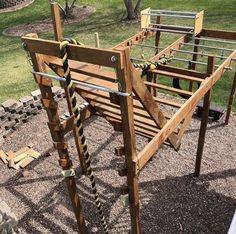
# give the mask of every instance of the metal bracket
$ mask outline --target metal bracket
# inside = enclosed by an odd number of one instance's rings
[[[74,169],[67,169],[69,170],[64,170],[61,172],[64,177],[67,178],[65,177],[70,177],[75,176],[75,172]]]

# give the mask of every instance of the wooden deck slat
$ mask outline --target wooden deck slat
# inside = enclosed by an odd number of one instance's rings
[[[147,86],[151,87],[156,88],[167,91],[173,92],[179,94],[187,95],[188,96],[192,96],[193,94],[193,92],[188,91],[174,88],[172,87],[160,84],[158,84],[151,82],[146,81],[144,82]]]
[[[173,72],[170,72],[162,70],[155,69],[155,70],[150,71],[155,74],[162,75],[166,77],[177,78],[185,80],[192,81],[198,83],[200,83],[204,81],[203,79],[199,78],[186,75],[182,74],[178,74]]]

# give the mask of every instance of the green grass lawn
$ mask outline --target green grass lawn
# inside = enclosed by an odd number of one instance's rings
[[[20,38],[3,36],[2,33],[6,28],[20,24],[43,19],[50,17],[50,9],[48,0],[36,0],[32,5],[16,12],[6,13],[0,14],[0,77],[1,81],[0,86],[0,103],[9,98],[19,98],[30,93],[36,86],[30,73],[31,67],[27,62],[26,54],[22,48]],[[87,45],[94,45],[94,32],[99,32],[101,47],[108,48],[138,32],[140,28],[140,22],[127,22],[122,20],[125,16],[125,9],[122,1],[108,0],[97,1],[93,0],[78,0],[79,5],[90,5],[96,7],[96,12],[89,17],[78,24],[68,25],[64,27],[64,36],[76,37]],[[177,0],[161,1],[145,0],[142,6],[143,9],[147,7],[158,9],[187,10],[196,11],[205,10],[204,27],[207,28],[229,30],[236,31],[236,13],[235,9],[236,5],[236,0],[229,0],[225,1],[219,0],[213,0],[209,1],[203,0]],[[219,105],[225,105],[229,94],[230,86],[232,82],[233,71],[225,74],[223,79],[217,85],[214,89],[213,101]],[[53,32],[40,34],[41,38],[53,38]],[[233,109],[236,110],[236,104]],[[64,2],[60,0],[59,2]]]

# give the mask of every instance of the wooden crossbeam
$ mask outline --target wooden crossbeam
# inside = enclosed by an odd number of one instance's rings
[[[123,63],[121,60],[121,56],[119,52],[118,51],[95,48],[84,46],[80,46],[71,44],[67,46],[67,49],[68,59],[74,60],[82,62],[95,64],[97,65],[110,67],[123,68]],[[49,40],[30,38],[30,34],[25,37],[21,37],[27,51],[35,53],[47,55],[56,57],[60,58],[60,50],[59,48],[60,42],[53,41]]]

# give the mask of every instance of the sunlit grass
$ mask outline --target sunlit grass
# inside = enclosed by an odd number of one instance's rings
[[[140,22],[128,22],[123,20],[125,16],[125,9],[122,1],[108,0],[99,1],[91,0],[82,0],[77,2],[81,5],[90,5],[96,7],[96,12],[89,17],[78,24],[68,25],[64,27],[63,32],[66,37],[76,37],[87,45],[94,46],[94,33],[99,32],[101,48],[110,48],[116,44],[129,37],[140,30]],[[19,98],[30,93],[36,87],[32,76],[30,73],[31,68],[27,62],[25,51],[22,49],[20,38],[10,37],[0,35],[0,91],[0,103],[9,98]],[[204,27],[209,28],[236,31],[236,27],[234,23],[236,19],[236,13],[235,8],[236,4],[236,0],[226,0],[228,1],[216,0],[209,1],[201,0],[197,1],[193,0],[177,0],[161,1],[145,0],[142,5],[143,9],[149,6],[154,9],[166,9],[177,10],[196,11],[205,10]],[[48,0],[36,0],[32,5],[16,12],[0,14],[0,32],[3,32],[6,28],[20,24],[43,19],[50,17],[50,9]],[[219,82],[214,89],[213,96],[213,101],[219,105],[225,105],[230,91],[230,86],[232,82],[233,71],[225,74],[223,79]],[[137,49],[135,56],[141,57],[141,53],[145,53],[147,59],[153,52],[147,50],[143,52]],[[39,37],[48,38],[53,38],[53,32],[41,33]],[[164,44],[166,45],[175,39],[171,36],[165,37]],[[180,57],[186,58],[185,54]],[[236,104],[233,109],[236,110]],[[58,1],[63,3],[63,0]]]

